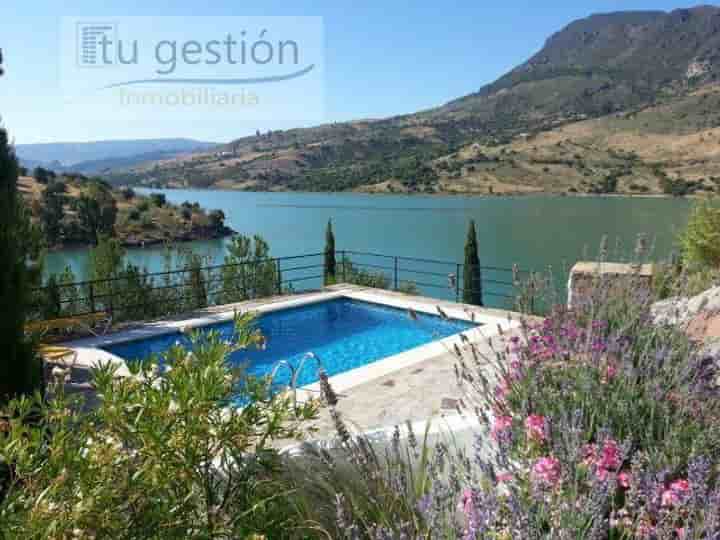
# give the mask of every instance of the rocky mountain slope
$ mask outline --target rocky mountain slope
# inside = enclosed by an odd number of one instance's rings
[[[112,182],[187,187],[265,190],[448,192],[506,193],[536,191],[606,193],[610,192],[687,194],[699,190],[715,190],[720,171],[717,154],[720,56],[720,7],[703,6],[672,11],[622,12],[592,16],[572,23],[548,39],[544,47],[526,62],[476,92],[432,110],[380,120],[330,124],[314,128],[279,131],[239,139],[218,150],[196,153],[112,172]]]

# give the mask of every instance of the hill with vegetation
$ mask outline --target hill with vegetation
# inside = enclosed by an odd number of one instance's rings
[[[15,149],[22,165],[28,168],[43,167],[52,169],[58,172],[77,172],[87,174],[99,173],[114,168],[125,168],[139,165],[146,162],[172,158],[181,154],[207,150],[216,147],[217,143],[204,142],[190,139],[172,138],[166,139],[115,140],[106,141],[18,144]]]
[[[51,248],[92,245],[101,236],[118,238],[123,246],[136,247],[168,242],[177,242],[224,237],[233,232],[223,224],[225,217],[221,210],[206,211],[196,203],[186,202],[179,206],[170,204],[162,194],[140,195],[130,188],[114,188],[99,178],[89,178],[79,174],[57,175],[40,167],[34,171],[33,176],[28,176],[25,169],[19,180],[19,187],[34,222],[40,226],[47,246]]]
[[[622,12],[591,16],[572,23],[548,39],[544,47],[526,62],[476,92],[432,110],[386,119],[330,124],[312,128],[260,133],[233,141],[224,147],[115,171],[108,177],[112,182],[177,187],[273,190],[405,192],[519,193],[540,191],[594,193],[663,193],[681,195],[700,190],[716,190],[715,178],[720,177],[714,142],[720,124],[718,75],[720,68],[720,8],[703,6],[672,11]]]

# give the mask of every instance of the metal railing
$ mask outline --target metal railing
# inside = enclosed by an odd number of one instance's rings
[[[388,284],[387,288],[398,290],[413,288],[424,295],[449,300],[462,301],[466,293],[480,292],[484,300],[484,304],[493,307],[513,308],[516,295],[514,279],[528,273],[518,269],[489,266],[480,266],[481,278],[481,287],[479,291],[467,289],[463,286],[466,268],[464,264],[455,262],[432,259],[398,256],[348,250],[338,251],[340,261],[347,260],[354,269],[364,269],[385,276]],[[343,268],[341,264],[339,280],[348,282],[348,276],[342,275]],[[402,287],[407,284],[412,287]]]
[[[324,284],[324,252],[301,255],[245,261],[237,264],[187,267],[167,272],[122,271],[116,278],[57,284],[53,287],[45,286],[32,291],[33,298],[29,319],[45,319],[105,312],[112,314],[114,320],[147,320],[208,307],[283,294],[289,294],[321,289]],[[352,283],[419,294],[445,300],[462,301],[467,291],[463,286],[465,269],[463,264],[455,262],[338,249],[335,281]],[[485,306],[513,309],[517,298],[514,281],[519,273],[517,269],[481,266],[483,302]]]

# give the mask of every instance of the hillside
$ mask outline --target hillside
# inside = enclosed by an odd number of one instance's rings
[[[521,193],[539,191],[564,192],[688,193],[701,189],[715,189],[714,178],[720,176],[713,139],[720,124],[718,82],[720,64],[720,8],[705,6],[672,11],[622,12],[592,16],[574,22],[549,38],[542,49],[521,65],[476,92],[435,109],[389,119],[330,124],[314,128],[280,131],[239,139],[216,151],[195,153],[116,171],[108,176],[112,182],[183,187],[267,190]]]
[[[233,232],[224,225],[224,215],[218,211],[208,212],[197,204],[188,202],[178,206],[168,203],[162,195],[143,196],[128,188],[114,189],[99,181],[81,176],[57,176],[45,184],[32,177],[22,176],[19,180],[19,188],[31,213],[32,220],[42,228],[48,248],[91,245],[99,233],[117,237],[124,246],[135,247],[170,242],[178,242],[223,237]]]

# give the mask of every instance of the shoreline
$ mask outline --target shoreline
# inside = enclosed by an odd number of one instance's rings
[[[503,198],[547,197],[552,198],[588,198],[645,199],[698,200],[714,198],[712,195],[695,195],[678,196],[662,193],[607,193],[603,194],[542,191],[497,193],[465,192],[452,192],[448,191],[428,193],[424,192],[399,192],[350,190],[352,191],[311,191],[289,190],[250,190],[226,188],[221,189],[186,187],[165,187],[153,188],[142,186],[132,189],[145,190],[150,193],[154,192],[173,191],[236,193],[271,194],[335,195],[358,195],[383,196],[432,197],[444,197]]]
[[[182,237],[167,239],[159,239],[155,238],[141,241],[135,241],[121,240],[120,243],[123,248],[130,249],[142,249],[154,247],[170,243],[182,243],[182,244],[200,241],[221,240],[236,235],[238,232],[228,227],[227,226],[222,234],[212,236]],[[87,250],[96,246],[90,243],[72,243],[52,246],[47,248],[47,252],[52,253],[59,253],[73,251]]]

